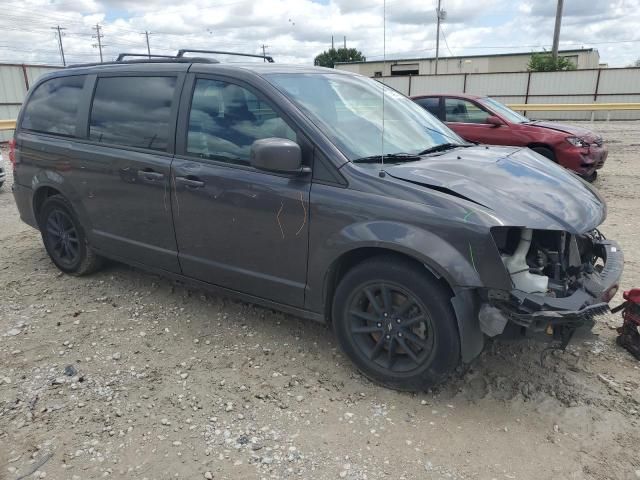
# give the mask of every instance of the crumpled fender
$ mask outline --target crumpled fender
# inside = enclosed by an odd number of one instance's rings
[[[483,286],[480,276],[471,263],[471,259],[463,255],[447,241],[433,233],[408,224],[386,221],[372,221],[349,225],[326,240],[326,244],[332,251],[332,256],[336,259],[342,255],[357,248],[372,247],[382,248],[411,256],[422,263],[439,276],[444,277],[450,285],[455,286],[479,287]]]

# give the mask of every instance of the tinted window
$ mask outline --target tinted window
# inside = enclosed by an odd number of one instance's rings
[[[446,121],[451,122],[472,123],[487,124],[487,118],[490,114],[472,102],[466,100],[451,98],[445,98]]]
[[[196,83],[191,106],[187,143],[187,152],[198,156],[240,164],[248,164],[251,145],[255,140],[272,137],[285,138],[296,141],[296,134],[276,112],[264,101],[246,89],[234,84],[213,80],[199,79]]]
[[[21,126],[22,128],[40,132],[69,136],[75,135],[77,115],[80,97],[84,84],[85,76],[70,76],[51,79],[38,86],[26,106]]]
[[[110,77],[98,79],[91,112],[89,138],[98,142],[158,150],[166,150],[168,144],[170,115],[176,82],[176,77]]]
[[[432,114],[437,117],[439,116],[439,103],[440,99],[437,97],[432,97],[430,98],[424,98],[415,100],[420,106],[424,108]]]

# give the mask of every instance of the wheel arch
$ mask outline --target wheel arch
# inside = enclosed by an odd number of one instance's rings
[[[77,217],[86,233],[92,241],[92,225],[91,220],[83,204],[82,199],[79,193],[69,181],[65,181],[60,175],[54,172],[50,172],[42,171],[36,176],[32,182],[33,195],[32,195],[31,206],[35,221],[38,223],[41,209],[46,199],[54,195],[61,195],[68,201],[74,213]]]
[[[549,150],[553,155],[553,161],[557,161],[555,149],[554,148],[551,144],[542,142],[531,142],[526,146],[530,149],[543,148]]]
[[[34,217],[38,223],[42,207],[47,198],[56,195],[63,195],[61,191],[53,186],[45,185],[40,187],[35,190],[33,196],[32,205]]]
[[[385,246],[360,246],[344,252],[332,262],[325,277],[323,292],[324,292],[324,309],[327,322],[331,324],[331,313],[333,300],[336,289],[344,275],[349,271],[361,263],[374,257],[391,256],[408,261],[419,267],[424,268],[425,272],[435,277],[447,290],[453,297],[454,293],[454,288],[450,281],[445,277],[441,267],[433,262],[426,262],[420,259],[415,255]]]
[[[477,314],[479,306],[479,300],[476,290],[472,288],[459,288],[443,275],[440,271],[442,267],[432,263],[428,263],[408,253],[384,247],[359,247],[345,252],[332,263],[325,280],[324,304],[325,317],[328,324],[332,324],[332,305],[336,289],[344,275],[349,271],[366,260],[377,257],[387,257],[391,256],[411,263],[425,270],[426,275],[432,275],[442,286],[450,297],[450,305],[457,323],[457,329],[460,340],[462,362],[469,363],[480,354],[484,346],[484,335],[481,331]]]

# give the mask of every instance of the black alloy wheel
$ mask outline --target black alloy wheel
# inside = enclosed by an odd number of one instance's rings
[[[373,282],[363,286],[352,294],[349,311],[351,333],[354,335],[356,345],[367,358],[390,372],[407,372],[417,368],[426,361],[433,352],[434,337],[430,317],[421,301],[410,292],[398,285],[387,283]]]
[[[46,219],[45,227],[47,232],[46,239],[48,250],[54,258],[54,262],[70,267],[77,263],[80,255],[80,244],[79,235],[73,222],[66,211],[59,208],[55,208],[50,210]]]
[[[45,248],[54,264],[63,272],[74,275],[82,275],[94,272],[102,266],[102,258],[96,254],[88,244],[82,226],[78,220],[69,201],[61,195],[54,195],[47,198],[40,209],[39,217],[39,226]]]
[[[460,340],[456,318],[451,305],[451,294],[442,282],[436,279],[422,264],[398,255],[387,254],[365,260],[347,272],[337,286],[333,300],[332,325],[342,349],[363,374],[373,381],[390,388],[406,391],[421,391],[445,380],[460,362]]]

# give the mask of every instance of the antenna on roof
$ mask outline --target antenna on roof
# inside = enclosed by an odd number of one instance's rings
[[[379,173],[379,177],[383,178],[385,176],[384,167],[384,142],[385,120],[385,93],[386,85],[381,81],[382,91],[382,121],[381,144],[381,168]],[[384,0],[383,3],[383,75],[386,68],[386,0]]]

